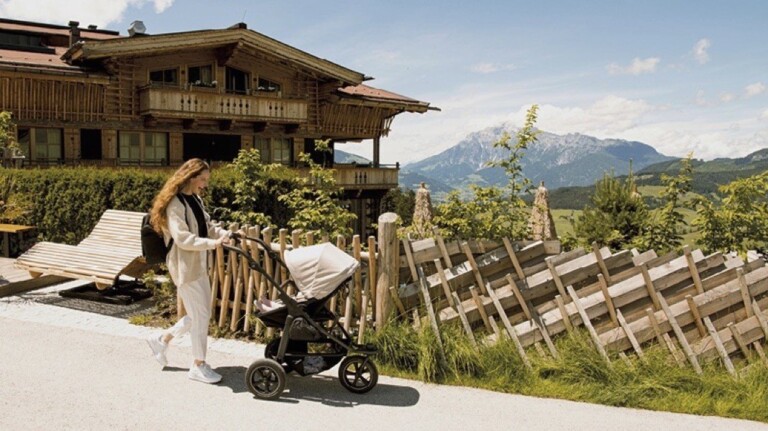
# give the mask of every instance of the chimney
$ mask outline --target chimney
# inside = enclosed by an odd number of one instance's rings
[[[128,34],[132,37],[138,35],[144,35],[146,31],[146,27],[142,21],[137,20],[132,22],[128,30]]]
[[[79,21],[70,21],[68,24],[70,28],[69,33],[70,33],[69,42],[69,46],[73,46],[73,45],[81,40],[80,30],[78,26],[79,26]]]
[[[96,30],[98,28],[97,25],[95,25],[91,24],[87,26],[88,30]]]

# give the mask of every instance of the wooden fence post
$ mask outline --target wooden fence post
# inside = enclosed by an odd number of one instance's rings
[[[379,254],[377,266],[378,270],[376,305],[375,309],[376,313],[375,325],[377,330],[383,328],[389,317],[392,306],[392,301],[389,295],[389,288],[394,287],[396,292],[399,284],[399,250],[397,238],[396,226],[397,214],[390,212],[381,215],[378,219],[378,234]]]

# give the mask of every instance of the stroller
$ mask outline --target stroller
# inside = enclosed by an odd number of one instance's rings
[[[339,324],[338,318],[326,305],[332,296],[349,283],[359,265],[358,261],[331,244],[327,243],[299,248],[285,253],[285,262],[262,239],[238,236],[257,243],[270,257],[291,274],[289,279],[280,284],[257,262],[247,253],[238,247],[224,245],[223,247],[244,257],[250,268],[261,273],[267,282],[276,288],[280,302],[274,301],[275,308],[263,311],[256,311],[255,315],[268,327],[282,329],[282,335],[268,343],[265,349],[265,358],[254,361],[248,369],[245,378],[248,389],[257,397],[263,399],[277,399],[285,389],[286,373],[295,372],[302,376],[313,375],[332,368],[340,362],[338,377],[343,387],[354,393],[366,393],[376,386],[378,378],[378,370],[369,356],[376,353],[375,347],[354,343],[350,334]],[[292,283],[298,291],[296,297],[289,296],[286,289]]]

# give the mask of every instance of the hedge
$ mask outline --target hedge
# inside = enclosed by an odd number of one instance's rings
[[[149,211],[153,198],[174,170],[144,170],[137,168],[108,169],[89,167],[58,167],[45,169],[10,169],[0,168],[0,177],[11,177],[14,182],[13,193],[15,198],[23,203],[28,210],[22,216],[6,222],[36,226],[39,234],[37,239],[70,244],[76,244],[88,235],[105,210],[110,209],[143,212]],[[235,174],[230,168],[212,169],[209,189],[205,197],[208,212],[217,213],[216,208],[222,206],[229,207],[234,200],[233,186],[235,181]],[[254,193],[261,196],[256,200],[262,208],[251,209],[269,215],[276,224],[285,225],[289,213],[271,196],[266,196],[264,191],[254,189]]]

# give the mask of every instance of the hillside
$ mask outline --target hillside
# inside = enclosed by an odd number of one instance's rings
[[[711,195],[717,192],[719,186],[729,183],[737,179],[752,176],[768,170],[768,149],[761,149],[742,158],[720,158],[709,161],[693,160],[692,191],[697,194],[704,195]],[[580,187],[565,187],[554,190],[550,189],[550,203],[553,208],[574,209],[582,209],[594,192],[594,185]],[[662,184],[661,175],[677,176],[680,168],[680,158],[650,165],[636,172],[636,181],[641,187],[658,186]]]

